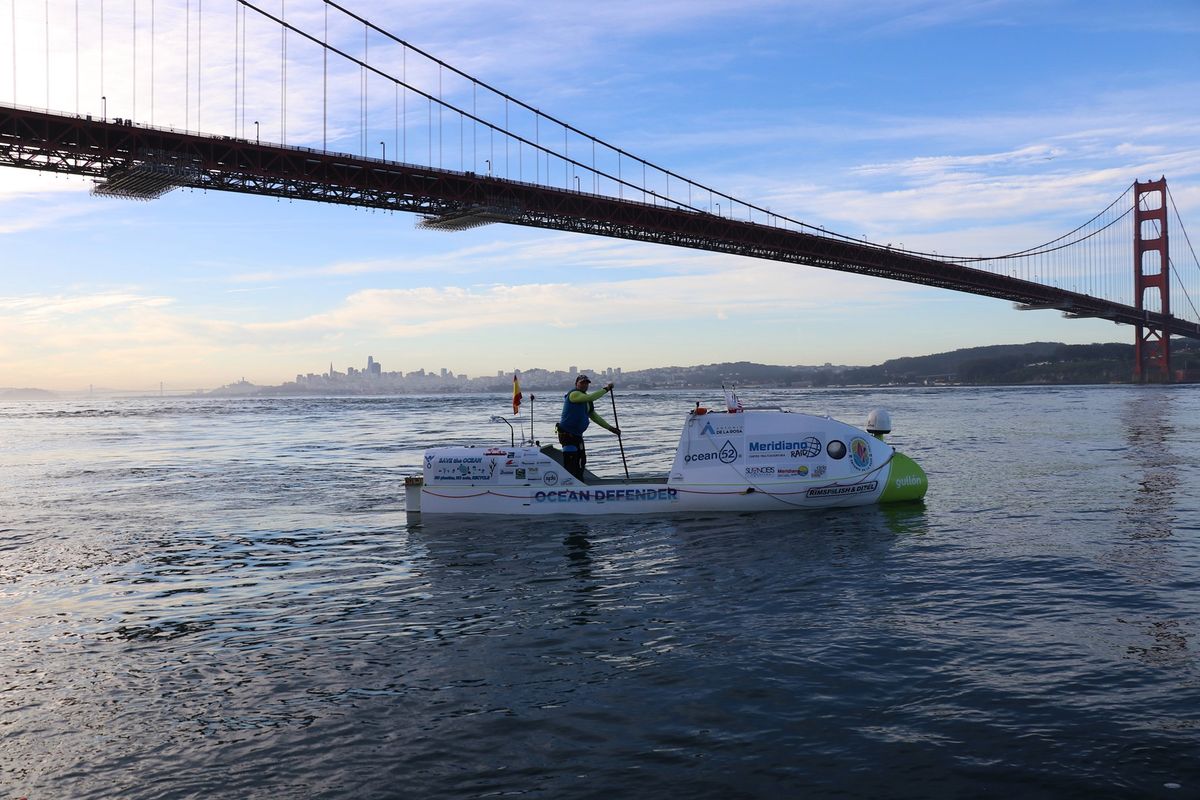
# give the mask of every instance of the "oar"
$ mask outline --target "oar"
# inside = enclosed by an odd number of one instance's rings
[[[622,438],[618,433],[618,440],[624,468],[627,480],[630,479]],[[612,401],[614,421],[614,425],[619,431],[619,422],[618,418],[614,391],[610,389],[610,397]]]

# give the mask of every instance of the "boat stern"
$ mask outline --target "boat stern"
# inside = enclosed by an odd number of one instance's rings
[[[928,479],[923,469],[909,457],[897,451],[892,456],[886,485],[879,499],[879,503],[888,503],[921,500],[926,494],[928,487]]]

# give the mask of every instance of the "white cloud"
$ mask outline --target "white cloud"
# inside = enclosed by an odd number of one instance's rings
[[[0,311],[30,320],[49,321],[61,321],[61,318],[84,315],[99,311],[107,313],[117,310],[127,310],[137,308],[152,308],[168,305],[172,302],[171,298],[146,296],[131,293],[113,292],[102,292],[96,294],[13,297],[0,297]]]
[[[865,292],[860,278],[805,267],[725,257],[723,268],[700,274],[603,281],[399,289],[367,289],[350,295],[337,307],[315,315],[279,322],[249,324],[247,331],[270,333],[289,332],[318,334],[335,331],[369,331],[385,337],[424,337],[452,331],[500,329],[519,319],[532,326],[547,324],[564,329],[598,316],[611,320],[690,320],[744,316],[790,315],[806,309],[844,302],[881,306],[896,302],[913,290],[893,283]]]

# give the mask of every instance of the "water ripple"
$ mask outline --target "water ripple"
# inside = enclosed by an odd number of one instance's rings
[[[1194,654],[1200,616],[1199,476],[1190,442],[1200,434],[1200,402],[1182,390],[1117,387],[1055,390],[749,391],[752,403],[816,410],[889,406],[900,426],[893,438],[928,468],[932,489],[924,505],[814,513],[577,520],[435,520],[408,525],[398,484],[429,441],[487,439],[491,397],[389,398],[0,404],[5,490],[0,501],[0,726],[0,783],[11,796],[181,798],[225,796],[317,797],[865,797],[1179,797],[1200,787],[1200,679]],[[692,395],[628,393],[621,419],[636,444],[626,448],[634,471],[664,469],[680,418]],[[591,458],[601,471],[621,469],[614,441],[596,436]]]

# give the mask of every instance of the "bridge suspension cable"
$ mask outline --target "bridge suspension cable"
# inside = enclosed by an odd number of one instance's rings
[[[1176,267],[1174,255],[1169,254],[1168,265],[1187,301],[1195,320],[1200,320],[1200,314],[1192,298],[1193,293],[1200,296],[1200,262],[1180,215],[1173,195],[1168,187],[1167,194],[1174,212],[1172,219],[1172,227],[1179,230],[1182,234],[1188,250],[1192,258],[1193,274],[1192,291],[1188,291],[1188,285],[1181,271]]]

